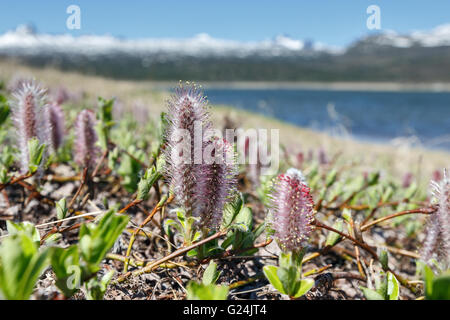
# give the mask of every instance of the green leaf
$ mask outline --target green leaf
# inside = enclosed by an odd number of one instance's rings
[[[29,169],[30,173],[35,173],[39,167],[42,161],[44,153],[45,148],[45,144],[40,144],[39,140],[37,138],[33,138],[28,141],[29,164]]]
[[[172,219],[166,219],[164,222],[164,229],[166,234],[170,234],[170,232],[169,227],[173,227],[178,230],[178,232],[182,233],[183,232],[182,227],[179,223]]]
[[[336,180],[337,174],[337,170],[333,168],[327,175],[326,178],[326,187],[328,188],[333,185]]]
[[[432,297],[433,295],[433,288],[434,274],[432,270],[429,266],[422,262],[419,263],[419,264],[422,268],[421,272],[424,278],[425,284],[425,296],[428,297]]]
[[[386,277],[384,276],[380,276],[382,277],[376,277],[375,280],[376,291],[382,296],[384,300],[388,300],[388,282]]]
[[[297,291],[300,284],[300,273],[297,267],[293,266],[289,266],[291,267],[282,267],[278,268],[277,273],[278,277],[282,284],[285,292],[291,297],[294,296]]]
[[[80,239],[79,243],[81,255],[86,262],[89,268],[92,272],[96,272],[100,263],[104,258],[106,254],[111,248],[129,221],[129,217],[122,215],[115,215],[114,211],[109,210],[96,225],[92,223],[83,225],[80,231]]]
[[[7,230],[10,236],[11,235],[24,234],[30,237],[36,244],[39,248],[40,240],[40,235],[38,231],[32,223],[28,222],[15,223],[11,221],[7,220],[6,222]]]
[[[187,291],[187,300],[226,300],[228,295],[228,287],[226,286],[210,284],[208,285],[198,283],[194,281],[190,281],[186,287]]]
[[[9,107],[7,99],[2,95],[0,95],[0,126],[6,121],[10,113],[10,107]]]
[[[140,200],[147,200],[148,198],[151,187],[161,178],[162,174],[153,167],[149,169],[148,169],[144,175],[141,179],[138,184],[137,190],[137,199]]]
[[[286,294],[285,289],[284,291],[283,285],[279,278],[277,273],[279,268],[279,267],[269,265],[263,267],[263,272],[265,276],[275,289],[279,291],[280,293],[285,294]]]
[[[9,182],[10,179],[7,168],[6,167],[2,165],[0,168],[0,182],[1,184],[5,184]]]
[[[214,284],[215,284],[219,277],[221,273],[217,271],[217,265],[215,262],[211,261],[210,262],[203,275],[202,283],[205,285]]]
[[[341,237],[338,233],[331,231],[330,231],[327,236],[325,246],[334,246],[341,238]],[[338,218],[333,225],[333,228],[341,232],[343,231],[343,220]]]
[[[385,250],[381,250],[380,254],[379,255],[380,264],[381,264],[384,271],[388,270],[388,252]]]
[[[350,223],[352,219],[352,217],[351,210],[347,208],[343,208],[345,209],[343,210],[341,215],[344,220]]]
[[[56,203],[56,207],[57,219],[60,220],[65,218],[68,211],[67,205],[66,198],[63,198],[57,202]]]
[[[405,192],[405,199],[411,199],[414,195],[418,189],[418,187],[416,183],[414,181],[408,188]]]
[[[384,300],[384,297],[379,293],[376,291],[368,288],[362,287],[360,287],[363,292],[363,293],[367,300]]]
[[[450,300],[450,271],[446,271],[446,272],[439,276],[435,277],[433,281],[432,282],[432,289],[431,294],[426,295],[426,298],[430,300]]]
[[[235,222],[236,225],[244,226],[244,230],[241,231],[247,231],[252,229],[253,225],[252,210],[248,207],[243,207],[240,211],[236,217]]]
[[[4,239],[0,246],[0,290],[5,298],[11,300],[27,300],[30,296],[33,290],[35,284],[38,278],[48,263],[48,248],[39,251],[39,247],[33,239],[24,232],[19,232]]]
[[[293,297],[296,298],[298,298],[302,296],[308,292],[313,286],[315,282],[313,279],[304,279],[300,281],[300,285],[297,291],[294,295]]]
[[[51,249],[51,265],[54,272],[56,276],[56,280],[55,284],[62,292],[66,297],[71,297],[81,286],[82,277],[81,272],[78,249],[78,245],[73,245],[65,249],[61,248],[55,247]]]
[[[234,221],[237,216],[241,211],[244,205],[243,195],[239,193],[239,196],[236,196],[233,200],[233,201],[227,203],[224,208],[223,213],[222,227],[225,229],[229,227]]]
[[[107,150],[110,133],[110,130],[114,124],[112,113],[114,101],[114,99],[106,100],[101,97],[98,97],[98,107],[97,118],[100,120],[97,125],[97,130],[99,138],[99,143],[103,150]]]
[[[90,279],[86,285],[87,292],[86,296],[87,300],[103,300],[104,295],[106,292],[108,285],[112,278],[115,272],[114,270],[111,270],[105,274],[100,281],[96,278],[94,278]]]
[[[381,200],[383,203],[388,202],[392,197],[394,193],[394,189],[390,186],[388,186],[384,192]]]
[[[388,281],[387,293],[389,300],[398,300],[399,296],[399,283],[395,276],[390,272],[388,272],[387,275],[387,283]]]
[[[378,172],[373,172],[368,175],[368,182],[367,182],[369,186],[371,186],[377,184],[380,176],[380,173]]]

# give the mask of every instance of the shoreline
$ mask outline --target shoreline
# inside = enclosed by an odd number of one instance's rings
[[[252,90],[314,90],[345,91],[360,91],[383,92],[419,92],[442,93],[450,92],[450,83],[444,83],[440,82],[432,83],[411,83],[389,82],[291,82],[287,81],[275,82],[241,81],[193,81],[202,84],[201,87],[205,89],[213,89]],[[154,89],[166,90],[168,88],[173,88],[179,81],[142,81],[148,84]]]

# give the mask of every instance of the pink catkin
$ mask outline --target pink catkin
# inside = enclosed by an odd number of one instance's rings
[[[305,183],[301,174],[293,174],[293,170],[289,170],[287,174],[282,174],[277,177],[274,184],[274,189],[271,197],[272,205],[272,226],[275,231],[275,237],[282,250],[290,252],[298,252],[304,247],[309,238],[313,228],[312,222],[314,218],[314,204],[310,194],[310,190]]]
[[[168,103],[168,126],[165,136],[168,145],[164,151],[166,162],[166,175],[174,192],[176,202],[183,207],[188,214],[192,214],[195,208],[195,197],[198,188],[197,181],[204,170],[203,165],[195,162],[194,152],[196,151],[194,147],[194,130],[196,124],[200,126],[203,133],[211,127],[207,110],[207,101],[202,92],[194,85],[180,85],[175,91]],[[200,137],[202,144],[204,137]],[[203,145],[201,145],[200,153],[203,149]],[[183,138],[179,137],[182,132]]]
[[[100,149],[96,145],[98,138],[96,132],[94,128],[96,123],[95,113],[91,110],[85,109],[79,113],[76,119],[75,124],[75,131],[74,154],[75,161],[80,167],[87,168],[93,168],[96,164],[99,157]]]
[[[51,124],[51,131],[50,135],[51,147],[55,153],[61,146],[63,142],[65,129],[65,125],[64,114],[62,108],[57,104],[50,104],[49,107],[49,120]]]
[[[46,100],[46,91],[33,81],[23,81],[13,94],[12,109],[13,121],[17,131],[18,143],[20,154],[20,169],[21,173],[27,173],[29,164],[28,141],[33,138],[37,138],[41,144],[49,145],[49,137],[51,129],[51,125],[49,121],[49,115],[48,106]],[[45,156],[44,158],[38,171],[42,171],[43,165],[45,161]]]
[[[438,260],[448,266],[450,265],[450,186],[450,180],[447,174],[446,170],[444,170],[444,174],[440,182],[432,181],[431,186],[433,196],[437,199],[437,211],[431,215],[428,219],[426,235],[422,248],[421,256],[426,262],[435,256],[436,256]]]
[[[237,189],[237,177],[238,169],[236,163],[236,156],[232,145],[225,140],[213,139],[211,142],[214,160],[212,163],[206,163],[202,165],[199,175],[197,178],[197,184],[196,188],[197,192],[194,196],[196,206],[193,215],[201,217],[201,225],[213,229],[217,228],[222,220],[224,206],[233,196]]]
[[[230,199],[236,189],[237,181],[237,168],[234,150],[231,144],[224,140],[220,140],[206,136],[211,127],[210,117],[207,108],[207,101],[202,92],[194,85],[180,85],[176,90],[169,103],[168,120],[169,124],[166,134],[167,147],[164,152],[166,161],[166,175],[173,190],[177,202],[185,210],[187,214],[199,217],[201,227],[217,228],[221,221],[224,206]],[[209,162],[203,158],[205,150],[210,150],[213,161]],[[194,129],[201,130],[201,137],[197,136],[200,132]],[[197,139],[198,146],[195,145]]]

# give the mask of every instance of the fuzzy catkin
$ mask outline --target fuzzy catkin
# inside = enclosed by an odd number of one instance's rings
[[[49,119],[51,126],[50,136],[51,148],[55,153],[63,143],[65,127],[64,113],[60,105],[56,104],[50,104],[49,107]]]
[[[233,197],[237,189],[237,176],[238,170],[236,162],[236,157],[234,149],[232,145],[224,139],[215,139],[211,142],[212,150],[212,156],[215,160],[210,163],[204,163],[197,179],[197,184],[196,188],[197,192],[194,196],[196,206],[195,207],[194,215],[200,217],[202,226],[212,229],[216,229],[220,224],[222,220],[224,207],[227,202]]]
[[[92,168],[95,166],[99,156],[100,149],[96,145],[98,138],[95,129],[96,120],[95,113],[91,110],[85,109],[79,113],[76,119],[75,124],[74,158],[76,163],[83,168]]]
[[[295,169],[289,169],[286,174],[281,174],[276,178],[271,196],[272,210],[271,225],[275,232],[274,236],[283,251],[292,252],[299,252],[306,244],[313,229],[312,223],[314,218],[314,204],[308,187],[305,182],[302,173]]]
[[[49,121],[49,117],[46,92],[40,85],[33,81],[23,81],[13,94],[12,109],[12,116],[13,122],[16,128],[19,152],[20,152],[20,172],[23,174],[28,171],[29,163],[28,141],[33,138],[37,138],[41,144],[49,145],[49,133],[51,129],[51,125]],[[45,155],[38,170],[42,171],[43,165],[45,161]]]
[[[201,91],[194,85],[181,85],[175,89],[175,93],[168,102],[168,127],[165,134],[167,146],[164,152],[166,162],[165,173],[173,190],[176,202],[183,207],[188,215],[193,213],[195,204],[195,196],[197,193],[197,181],[199,177],[204,169],[202,163],[195,163],[195,152],[202,153],[204,145],[204,141],[203,136],[195,137],[195,126],[201,128],[203,134],[211,126],[207,109],[207,102]],[[199,150],[196,150],[194,138],[200,139],[200,143]]]
[[[444,174],[440,182],[432,181],[430,185],[432,194],[437,201],[437,211],[431,215],[428,219],[426,235],[422,248],[421,256],[426,262],[436,255],[438,261],[446,265],[450,265],[450,180],[445,169]]]

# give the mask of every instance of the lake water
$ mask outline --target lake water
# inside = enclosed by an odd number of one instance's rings
[[[429,148],[450,150],[450,93],[434,92],[376,92],[290,89],[217,89],[212,88],[204,90],[211,104],[224,104],[274,117],[299,126],[327,132],[336,135],[350,135],[358,139],[382,142],[387,142],[400,137],[408,138],[416,145],[421,145]]]

